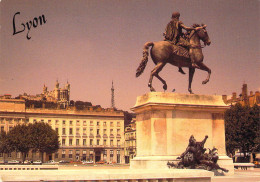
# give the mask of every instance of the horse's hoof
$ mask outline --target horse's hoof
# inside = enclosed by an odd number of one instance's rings
[[[207,80],[206,80],[201,83],[204,84],[205,84],[209,81]]]
[[[167,90],[167,85],[164,85],[163,87],[164,91]]]
[[[150,89],[151,92],[156,92],[156,91],[152,86]]]
[[[187,90],[191,93],[189,94],[194,94],[190,88]]]

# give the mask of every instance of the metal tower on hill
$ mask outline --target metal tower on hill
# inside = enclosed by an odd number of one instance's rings
[[[111,95],[111,107],[114,108],[115,108],[114,94],[114,90],[113,81],[112,82]]]

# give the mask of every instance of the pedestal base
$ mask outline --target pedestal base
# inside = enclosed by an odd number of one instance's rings
[[[184,152],[189,144],[189,139],[192,134],[198,142],[202,141],[206,135],[209,135],[204,147],[207,149],[211,149],[214,147],[218,149],[219,159],[218,163],[220,167],[227,168],[230,172],[224,174],[233,175],[234,173],[234,168],[232,160],[226,156],[225,141],[224,111],[229,107],[222,101],[222,96],[212,95],[206,95],[184,94],[173,93],[151,92],[137,98],[137,101],[135,107],[131,109],[136,113],[136,128],[137,156],[130,163],[130,169],[167,169],[167,161],[173,161]]]
[[[180,161],[175,159],[179,156],[148,156],[144,157],[136,157],[130,161],[130,169],[168,169],[167,163],[168,161],[172,162],[176,161]],[[229,172],[227,173],[225,173],[220,170],[215,170],[212,172],[214,172],[216,176],[229,176],[234,174],[234,167],[233,160],[230,158],[226,156],[219,156],[218,165],[229,170]]]

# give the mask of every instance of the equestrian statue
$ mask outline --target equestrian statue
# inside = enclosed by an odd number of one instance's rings
[[[207,45],[212,44],[206,30],[206,25],[202,24],[195,24],[191,27],[187,27],[179,20],[180,14],[179,12],[174,12],[172,15],[172,19],[167,25],[164,35],[164,41],[154,42],[149,42],[145,43],[143,50],[143,57],[139,66],[136,71],[136,77],[140,76],[143,72],[145,68],[148,61],[149,49],[151,47],[150,51],[151,57],[156,66],[151,72],[148,87],[150,87],[150,91],[155,91],[152,85],[152,81],[154,76],[160,80],[163,84],[163,89],[167,91],[167,85],[165,80],[159,76],[159,73],[167,63],[171,64],[178,67],[180,73],[185,74],[181,67],[189,67],[189,82],[188,91],[192,94],[191,84],[192,82],[194,73],[196,68],[202,70],[207,71],[208,75],[206,79],[201,84],[205,84],[210,80],[211,71],[203,62],[204,57],[202,52],[202,48]],[[200,40],[204,41],[204,46],[201,45]],[[184,33],[183,34],[182,29],[184,29],[188,32]]]

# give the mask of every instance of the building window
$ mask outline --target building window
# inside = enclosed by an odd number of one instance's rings
[[[70,121],[70,125],[73,125],[73,121]]]
[[[120,122],[117,122],[117,127],[120,127]]]
[[[110,122],[110,127],[113,127],[113,122]]]
[[[113,140],[111,138],[110,142],[110,146],[113,146]]]
[[[48,124],[51,125],[51,120],[48,120]]]
[[[64,150],[62,150],[62,158],[65,158],[66,156],[66,151]]]
[[[100,141],[101,140],[97,139],[97,145],[100,145]]]
[[[78,161],[80,157],[80,151],[78,150],[76,150],[76,160]]]
[[[103,126],[107,126],[105,121],[104,123],[103,121]]]
[[[58,134],[59,130],[58,127],[57,129],[56,127],[55,130]]]
[[[87,124],[87,122],[85,121],[83,121],[83,125],[86,126]]]
[[[1,126],[1,132],[4,132],[4,126]]]
[[[62,139],[62,144],[64,147],[65,143],[65,139]]]
[[[90,139],[90,145],[93,145],[93,139]]]
[[[90,135],[93,135],[93,129],[91,127],[90,131]]]
[[[62,135],[66,135],[66,129],[64,128],[62,128]]]
[[[56,120],[55,123],[57,126],[59,124],[59,120]]]
[[[100,122],[98,120],[97,122],[97,126],[100,126]]]
[[[13,120],[14,119],[10,118],[9,123],[12,124],[13,124]]]
[[[110,134],[114,133],[113,132],[113,129],[110,129]]]
[[[104,139],[103,144],[104,145],[106,145],[106,139]]]
[[[69,134],[72,135],[73,135],[73,128],[70,128],[69,130]]]
[[[83,135],[86,135],[87,133],[87,132],[86,128],[83,128]]]
[[[37,122],[37,120],[35,119],[33,119],[33,123]]]
[[[44,122],[43,118],[42,120],[41,118],[41,122]]]
[[[110,150],[110,162],[113,162],[113,150]]]
[[[93,121],[90,121],[90,125],[93,126]]]
[[[78,126],[79,124],[80,126],[80,121],[79,120],[76,121]]]
[[[103,132],[105,135],[107,130],[105,129],[104,129]]]
[[[83,146],[86,146],[86,139],[83,139]]]
[[[69,139],[69,145],[72,146],[72,139]]]
[[[78,147],[79,143],[79,139],[76,139],[76,144]]]
[[[73,151],[71,150],[69,150],[69,158],[72,158]]]
[[[119,148],[120,144],[120,140],[117,140],[117,145]]]
[[[76,135],[80,135],[80,128],[76,128]]]
[[[65,125],[66,121],[64,119],[63,121],[63,125]]]
[[[101,130],[97,129],[97,135],[101,134],[100,133],[99,131]]]
[[[120,134],[120,129],[117,129],[117,134]]]

